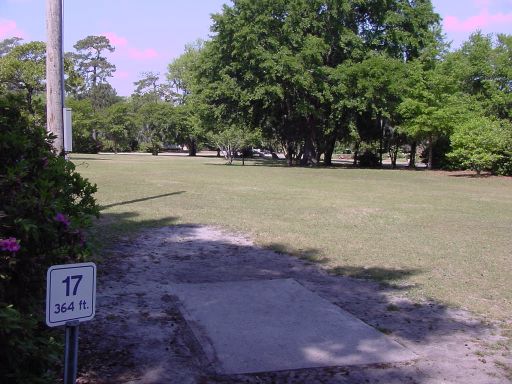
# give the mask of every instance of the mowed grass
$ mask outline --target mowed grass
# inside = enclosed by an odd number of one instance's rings
[[[103,218],[92,232],[102,244],[145,227],[178,224],[210,224],[248,235],[258,244],[315,260],[333,272],[378,280],[384,283],[407,287],[406,292],[415,298],[432,298],[444,304],[462,307],[494,319],[507,319],[512,315],[512,179],[452,177],[444,173],[426,171],[304,168],[288,168],[271,162],[249,161],[246,166],[227,166],[223,159],[199,157],[124,155],[74,155],[72,159],[80,173],[98,185],[97,201],[103,206]]]

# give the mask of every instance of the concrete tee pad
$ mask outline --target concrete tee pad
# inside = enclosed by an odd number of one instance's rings
[[[340,308],[307,289],[292,279],[279,279],[197,284],[172,284],[172,293],[178,297],[182,305],[182,312],[208,357],[219,365],[219,372],[226,374],[236,374],[335,366],[362,365],[381,363],[393,363],[417,359],[416,355],[396,342]]]

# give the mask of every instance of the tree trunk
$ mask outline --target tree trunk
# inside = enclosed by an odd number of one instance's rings
[[[233,162],[233,152],[231,148],[231,146],[227,146],[227,153],[228,159],[230,166]]]
[[[300,160],[300,165],[305,166],[313,164],[316,162],[316,156],[315,152],[311,138],[307,138],[305,141],[304,148],[304,152],[302,157]]]
[[[429,143],[428,162],[427,167],[430,171],[433,167],[433,136],[430,136]]]
[[[409,163],[409,167],[411,168],[415,168],[415,164],[416,152],[417,145],[416,141],[413,141],[411,144],[410,156]]]
[[[379,162],[381,168],[383,165],[383,121],[381,117],[380,122],[380,130],[379,149]]]
[[[287,165],[291,167],[292,165],[293,167],[293,162],[292,155],[291,153],[287,153],[286,156],[287,161]]]
[[[196,141],[194,140],[190,140],[189,145],[189,151],[188,156],[196,156],[197,152],[197,148]]]
[[[391,161],[392,169],[396,169],[396,164],[398,152],[398,146],[397,144],[393,150],[390,150],[390,157]]]
[[[356,166],[357,166],[359,150],[360,146],[360,142],[358,140],[355,145],[354,152],[353,165]]]
[[[33,91],[31,90],[27,90],[26,101],[27,103],[27,107],[30,114],[34,115],[35,113],[32,103],[32,99]]]
[[[293,146],[289,143],[288,142],[285,146],[285,152],[286,150],[285,156],[287,161],[287,165],[289,166],[293,166]]]
[[[321,160],[322,152],[318,151],[316,154],[315,159],[315,163],[318,164],[319,164]]]
[[[331,166],[332,164],[332,156],[334,151],[336,140],[334,139],[332,139],[328,141],[324,155],[324,165],[327,166]]]

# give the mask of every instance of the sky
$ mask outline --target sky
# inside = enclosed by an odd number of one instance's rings
[[[210,34],[211,14],[221,12],[223,3],[231,3],[227,0],[64,0],[64,51],[73,51],[73,45],[79,40],[89,35],[106,35],[117,50],[107,57],[118,68],[110,82],[121,96],[129,96],[134,88],[133,83],[141,78],[143,72],[152,71],[165,75],[169,63],[183,53],[185,44],[193,42],[199,38],[207,40]],[[512,0],[433,0],[434,9],[443,19],[443,27],[448,41],[452,41],[452,48],[457,48],[473,31],[480,30],[485,33],[503,33],[512,34]],[[0,40],[13,36],[22,37],[25,41],[46,40],[45,14],[45,0],[0,0]]]

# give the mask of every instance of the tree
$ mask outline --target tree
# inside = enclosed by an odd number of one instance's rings
[[[77,52],[78,53],[73,54],[77,66],[77,70],[85,81],[85,85],[86,89],[91,89],[102,83],[106,83],[108,77],[112,77],[113,73],[116,69],[115,65],[111,64],[104,55],[105,52],[114,52],[115,48],[110,43],[109,39],[104,36],[87,36],[87,37],[78,41],[74,46]]]
[[[240,126],[232,125],[215,133],[211,132],[208,136],[208,140],[214,145],[221,150],[230,165],[231,165],[238,151],[243,151],[244,148],[252,144],[256,140],[258,139],[254,132],[250,132],[242,127]],[[242,153],[242,160],[244,165],[243,157]]]
[[[103,114],[103,123],[102,136],[111,143],[113,151],[116,153],[121,149],[126,149],[130,148],[130,142],[134,139],[135,117],[130,105],[125,102],[119,102],[112,105],[105,110]]]
[[[198,39],[193,43],[185,45],[185,52],[169,64],[166,76],[171,88],[172,100],[177,104],[181,104],[185,103],[187,98],[191,93],[192,89],[195,85],[195,70],[198,63],[199,57],[204,46],[204,41]]]
[[[12,38],[7,38],[1,41],[0,42],[0,57],[2,57],[9,53],[12,49],[20,45],[23,39],[18,37],[10,37]]]
[[[512,72],[511,68],[512,56],[512,35],[499,34],[496,39],[493,35],[486,35],[478,32],[471,35],[461,48],[447,57],[447,63],[450,67],[452,75],[457,81],[464,92],[474,97],[483,107],[487,115],[500,119],[507,119],[512,122]]]
[[[159,81],[159,74],[152,72],[143,72],[141,75],[141,79],[135,82],[134,81],[135,88],[133,96],[134,97],[142,99],[142,103],[147,102],[153,102],[155,103],[162,98],[161,97]]]
[[[335,90],[339,86],[333,73],[339,67],[361,62],[373,51],[404,61],[415,59],[440,38],[439,29],[440,17],[433,12],[430,0],[407,1],[403,0],[386,1],[356,0],[322,1],[290,0],[262,1],[236,0],[231,7],[225,6],[222,13],[213,16],[214,22],[212,30],[215,34],[211,42],[206,44],[199,73],[203,99],[212,109],[209,120],[218,120],[221,125],[230,126],[234,117],[236,125],[241,121],[250,129],[261,129],[268,139],[276,138],[283,144],[289,164],[299,161],[303,164],[317,163],[323,153],[326,164],[330,163],[336,140],[344,136],[357,112],[347,106],[333,105],[338,101]]]
[[[142,106],[137,112],[138,126],[142,128],[139,133],[139,142],[142,144],[146,144],[153,155],[158,155],[165,143],[169,141],[176,142],[178,135],[177,125],[175,118],[174,107],[166,102],[159,102],[155,103],[148,103]]]
[[[96,140],[94,133],[95,132],[102,128],[101,121],[96,114],[92,105],[91,100],[87,99],[81,99],[67,98],[66,103],[67,107],[72,109],[73,142],[73,149],[75,152],[88,153],[96,153],[99,151],[100,147],[98,140]]]
[[[433,150],[435,142],[440,136],[449,136],[456,125],[464,121],[468,111],[468,100],[457,89],[452,77],[444,71],[443,66],[438,65],[432,69],[425,69],[420,62],[409,63],[407,75],[409,82],[404,98],[397,109],[403,120],[399,127],[399,131],[416,140],[423,140],[427,142],[428,148],[428,156],[427,165],[428,169],[433,169]]]
[[[175,116],[181,142],[187,145],[189,152],[189,156],[196,156],[198,144],[204,137],[204,126],[208,118],[205,119],[205,112],[209,114],[214,110],[206,107],[205,98],[200,96],[204,85],[200,81],[197,76],[199,69],[203,62],[201,60],[203,54],[204,44],[203,40],[197,40],[195,43],[186,45],[184,53],[168,65],[168,71],[166,76],[171,89],[170,95],[173,102],[176,106],[175,112]]]
[[[33,115],[34,111],[33,99],[36,94],[45,91],[45,77],[46,73],[45,65],[46,45],[42,42],[31,42],[24,44],[15,46],[4,56],[0,58],[0,83],[4,84],[8,90],[22,92],[25,96],[28,109]]]
[[[95,111],[100,111],[110,106],[123,100],[123,98],[117,95],[116,90],[108,83],[101,83],[90,89],[85,95],[89,99],[91,100],[91,103]]]
[[[338,86],[333,90],[336,97],[336,110],[347,111],[355,118],[355,125],[358,132],[358,137],[364,141],[370,142],[379,141],[379,157],[381,166],[384,149],[386,127],[395,126],[399,123],[400,119],[398,108],[407,87],[406,80],[406,65],[402,60],[393,58],[384,53],[370,54],[370,55],[362,61],[357,63],[349,63],[336,69],[335,77],[338,81]],[[398,134],[390,137],[398,138]]]

